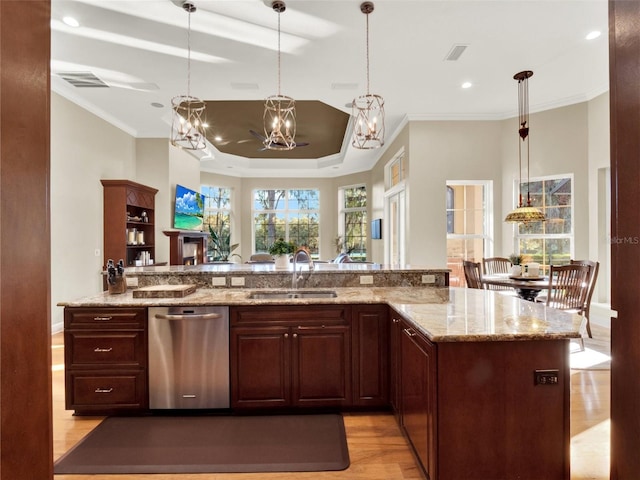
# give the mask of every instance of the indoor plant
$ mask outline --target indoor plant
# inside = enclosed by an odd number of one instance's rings
[[[294,253],[296,248],[295,244],[290,241],[286,241],[282,238],[278,238],[269,248],[269,253],[275,257],[276,268],[288,268],[289,260],[289,255]]]

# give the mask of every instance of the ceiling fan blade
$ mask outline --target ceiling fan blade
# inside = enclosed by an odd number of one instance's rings
[[[250,134],[264,142],[266,139],[264,136],[255,131],[251,129],[249,130]]]

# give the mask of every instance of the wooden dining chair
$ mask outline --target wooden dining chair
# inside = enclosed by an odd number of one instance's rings
[[[509,273],[511,269],[512,265],[511,261],[507,258],[503,257],[491,257],[482,259],[483,271],[483,275],[488,275],[504,273]],[[487,285],[486,288],[492,290],[512,290],[512,288],[507,286],[495,285]]]
[[[463,268],[465,276],[466,283],[468,288],[483,289],[482,279],[481,266],[480,262],[475,262],[463,260]]]
[[[586,264],[570,264],[558,266],[554,265],[550,266],[549,284],[546,305],[550,307],[575,313],[582,315],[586,326],[585,307],[589,289],[589,280],[591,267]],[[580,342],[581,344],[581,350],[584,350],[584,343],[581,336]]]
[[[590,325],[590,307],[599,271],[599,262],[588,260],[571,260],[570,264],[582,264],[590,266],[588,284],[588,290],[584,308],[584,315],[586,319],[586,328],[589,338],[593,338]]]
[[[488,258],[482,258],[483,270],[483,274],[509,273],[511,269],[512,265],[510,259],[503,257],[492,257]]]

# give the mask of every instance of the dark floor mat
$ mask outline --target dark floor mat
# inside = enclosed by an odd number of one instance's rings
[[[350,465],[343,420],[341,415],[323,415],[227,416],[180,416],[108,417],[54,464],[55,474],[152,473],[275,472],[344,470]]]

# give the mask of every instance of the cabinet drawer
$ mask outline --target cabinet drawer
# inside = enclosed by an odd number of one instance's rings
[[[73,331],[65,333],[65,352],[67,356],[66,362],[67,368],[72,368],[92,366],[106,366],[142,367],[146,367],[146,344],[143,332],[114,332],[100,333],[88,331]]]
[[[244,307],[232,307],[230,310],[231,326],[237,326],[247,325],[264,326],[266,321],[269,326],[281,325],[286,326],[294,326],[308,324],[313,324],[318,326],[327,325],[348,325],[350,316],[349,306],[343,305],[310,305],[298,306],[271,305],[256,307],[252,306]]]
[[[147,317],[147,308],[141,308],[68,308],[65,308],[65,328],[96,328],[107,329],[111,328],[142,329],[146,327]]]
[[[137,409],[146,407],[145,371],[120,372],[116,375],[111,372],[98,372],[90,371],[80,372],[67,372],[67,409],[83,410],[117,408]]]

